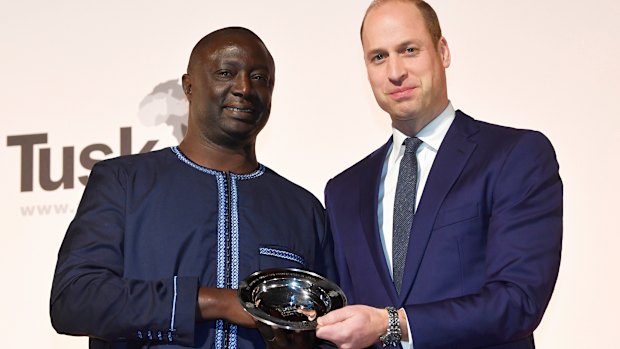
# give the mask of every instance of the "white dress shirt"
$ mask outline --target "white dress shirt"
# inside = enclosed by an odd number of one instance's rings
[[[384,162],[379,190],[378,203],[378,222],[383,251],[391,275],[393,272],[392,254],[393,224],[394,204],[399,168],[405,149],[403,143],[407,136],[393,127],[393,142]],[[447,108],[421,130],[417,133],[416,137],[423,141],[416,153],[418,164],[418,179],[414,212],[418,206],[431,168],[439,148],[447,132],[455,117],[455,110],[449,101]],[[408,343],[402,341],[403,349],[412,348],[411,330]]]

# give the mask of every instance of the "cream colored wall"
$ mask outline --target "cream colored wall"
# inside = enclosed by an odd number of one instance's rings
[[[20,193],[20,148],[6,145],[7,136],[47,133],[48,144],[35,147],[35,161],[40,148],[52,148],[52,179],[60,178],[62,146],[73,146],[76,151],[75,177],[88,174],[79,164],[78,152],[91,143],[106,143],[119,154],[119,128],[132,127],[134,151],[151,138],[159,140],[157,148],[177,143],[166,126],[146,127],[137,118],[138,104],[158,84],[181,76],[193,44],[206,33],[223,26],[240,25],[250,28],[263,38],[277,61],[277,77],[271,120],[259,139],[259,160],[322,198],[324,182],[383,143],[389,136],[389,118],[376,107],[366,80],[357,31],[367,2],[358,0],[325,1],[239,0],[233,6],[224,1],[40,1],[3,2],[0,6],[0,118],[2,196],[0,210],[3,222],[0,259],[3,348],[86,348],[86,339],[55,335],[48,319],[48,299],[57,250],[84,186],[44,192],[35,180],[33,191]],[[614,107],[620,95],[620,49],[619,2],[608,0],[575,3],[564,1],[433,0],[452,51],[452,65],[449,69],[449,93],[454,105],[478,119],[518,127],[538,129],[545,133],[555,145],[565,186],[565,235],[561,272],[552,302],[535,337],[539,348],[616,348],[620,286],[617,253],[620,237],[616,216],[620,194],[615,178],[620,169],[615,152],[620,150],[620,124]],[[53,209],[65,207],[67,213],[56,213]],[[37,212],[48,207],[52,213]]]

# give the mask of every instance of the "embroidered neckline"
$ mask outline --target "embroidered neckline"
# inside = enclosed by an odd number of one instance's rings
[[[216,176],[225,175],[227,172],[212,169],[199,165],[192,161],[183,154],[177,146],[170,147],[172,152],[176,155],[178,159],[187,165],[201,172]],[[230,176],[240,180],[254,179],[264,174],[265,170],[265,166],[259,163],[259,167],[253,172],[248,174],[240,174],[230,173]]]

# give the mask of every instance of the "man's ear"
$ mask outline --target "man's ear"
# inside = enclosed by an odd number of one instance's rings
[[[186,97],[189,102],[191,102],[191,95],[192,91],[191,76],[188,74],[184,74],[182,77],[182,87]]]
[[[445,37],[441,37],[441,38],[438,44],[438,51],[441,57],[443,66],[444,68],[448,68],[450,66],[451,60],[451,56],[447,41]]]

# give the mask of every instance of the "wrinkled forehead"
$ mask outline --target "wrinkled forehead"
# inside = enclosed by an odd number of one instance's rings
[[[271,71],[274,71],[274,62],[272,57],[265,45],[257,38],[251,35],[241,34],[233,35],[222,35],[214,38],[200,48],[199,55],[211,62],[226,60],[233,61],[238,61],[246,64],[250,64],[263,67]]]
[[[420,12],[414,4],[406,2],[394,2],[385,3],[371,9],[365,18],[363,29],[361,33],[362,45],[365,51],[378,49],[384,46],[390,46],[405,43],[417,42],[422,40],[431,39],[423,17]]]
[[[234,40],[234,39],[227,40],[218,42],[214,42],[205,49],[205,54],[209,56],[225,55],[230,56],[250,56],[257,59],[268,61],[270,61],[270,55],[264,45],[259,40],[245,39]]]

